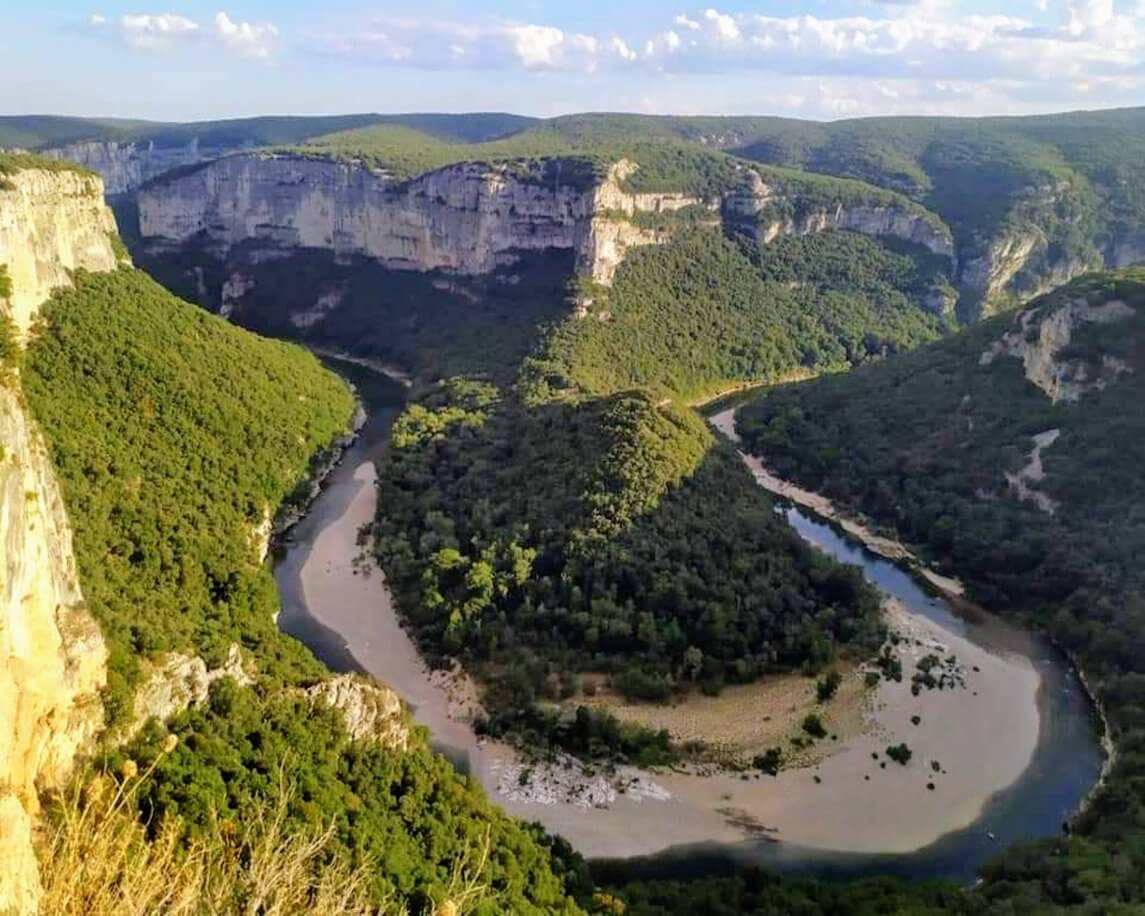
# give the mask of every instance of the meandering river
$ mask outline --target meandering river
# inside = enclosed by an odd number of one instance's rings
[[[427,675],[393,608],[380,571],[358,562],[357,529],[371,520],[376,503],[372,462],[385,451],[391,422],[403,403],[403,386],[363,366],[333,362],[357,386],[370,419],[306,517],[295,528],[275,571],[282,599],[281,627],[307,644],[331,669],[366,671],[400,692],[430,731],[436,747],[485,787],[512,814],[541,822],[595,860],[598,878],[718,873],[751,861],[793,871],[842,876],[879,873],[972,880],[982,862],[1014,841],[1056,834],[1098,779],[1103,762],[1096,713],[1067,662],[1044,641],[987,615],[970,616],[924,590],[906,569],[867,550],[822,519],[789,504],[778,507],[801,537],[840,560],[859,566],[867,578],[893,600],[908,627],[929,638],[932,633],[976,667],[960,697],[914,700],[908,693],[879,695],[880,733],[825,760],[815,771],[785,771],[778,780],[652,774],[673,796],[667,799],[622,795],[606,808],[497,795],[518,763],[509,747],[478,741],[445,685]],[[937,789],[926,788],[925,759],[912,771],[878,768],[868,752],[889,741],[886,722],[906,730],[914,747],[943,755]],[[919,732],[901,724],[915,708],[924,710]]]

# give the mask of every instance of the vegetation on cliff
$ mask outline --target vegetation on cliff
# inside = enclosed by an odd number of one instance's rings
[[[963,264],[989,254],[992,244],[1012,238],[1029,240],[1035,248],[1013,283],[992,306],[1013,302],[1061,273],[1101,265],[1116,241],[1134,233],[1145,215],[1145,147],[1142,140],[1143,109],[1018,118],[869,118],[824,124],[780,118],[699,118],[595,114],[569,116],[533,124],[492,142],[465,147],[436,142],[408,128],[399,136],[374,127],[310,141],[316,148],[353,152],[396,162],[400,174],[464,159],[589,154],[609,160],[625,154],[644,166],[630,181],[635,190],[687,190],[704,195],[733,186],[736,158],[793,169],[810,182],[829,176],[853,179],[905,195],[934,212],[952,228]],[[975,294],[965,296],[960,311],[964,318],[978,318],[980,305]],[[764,178],[773,184],[783,173],[768,169]]]
[[[77,274],[74,287],[60,290],[44,305],[27,357],[23,383],[31,411],[45,433],[74,529],[77,560],[84,593],[111,649],[111,711],[115,717],[129,713],[130,686],[138,677],[140,661],[171,649],[201,655],[211,663],[221,663],[231,642],[257,649],[268,669],[315,670],[309,655],[279,636],[272,620],[278,601],[271,574],[262,564],[256,532],[308,475],[311,461],[348,427],[353,399],[344,385],[308,354],[293,345],[259,339],[174,297],[141,272],[126,269],[107,274]]]
[[[919,308],[937,259],[894,251],[876,239],[848,232],[833,232],[821,236],[784,238],[764,246],[699,229],[680,235],[666,245],[631,251],[610,289],[593,288],[590,319],[560,323],[526,368],[527,384],[537,398],[575,389],[597,395],[634,386],[693,401],[745,382],[775,381],[796,374],[840,370],[890,353],[910,349],[940,335],[940,318]]]
[[[545,333],[515,383],[446,382],[423,393],[395,425],[392,449],[381,465],[376,545],[399,606],[431,659],[459,658],[486,681],[490,730],[587,754],[594,748],[638,760],[664,759],[663,736],[627,734],[606,719],[581,722],[548,710],[555,701],[571,705],[596,675],[606,674],[613,689],[632,697],[659,701],[697,687],[712,691],[781,670],[817,671],[840,651],[868,652],[878,644],[877,599],[857,575],[819,557],[787,529],[729,447],[718,445],[702,420],[678,404],[742,382],[841,368],[934,338],[941,325],[914,302],[930,279],[928,258],[849,233],[786,240],[767,246],[696,229],[670,243],[634,252],[584,318],[568,317]]]
[[[536,711],[537,700],[569,700],[582,693],[582,672],[606,672],[617,689],[631,696],[660,701],[700,683],[713,690],[725,682],[747,682],[770,670],[817,669],[848,644],[873,649],[879,641],[875,597],[856,574],[823,560],[788,531],[731,453],[716,447],[699,417],[634,390],[581,401],[523,405],[511,391],[495,403],[488,389],[477,397],[456,383],[437,388],[397,421],[391,453],[382,465],[376,541],[388,582],[429,658],[459,657],[488,682],[489,728],[496,733],[513,732],[535,746],[555,743],[581,753],[590,750],[572,724]],[[648,734],[650,753],[662,755],[663,740]],[[616,752],[633,736],[618,735],[609,750]],[[625,755],[652,763],[641,750]]]
[[[137,806],[145,822],[157,824],[174,817],[192,842],[211,837],[220,822],[240,834],[244,824],[257,824],[268,808],[281,803],[284,833],[304,836],[330,833],[325,854],[331,863],[365,871],[367,898],[376,905],[399,904],[410,913],[432,913],[463,885],[473,889],[463,911],[486,916],[502,913],[541,914],[578,912],[566,889],[582,881],[575,858],[568,856],[570,874],[564,874],[566,850],[539,830],[508,817],[486,798],[479,785],[459,775],[445,758],[430,752],[424,732],[418,729],[406,751],[369,739],[351,740],[340,713],[309,700],[299,692],[280,688],[245,689],[225,680],[213,687],[208,703],[175,716],[167,726],[179,739],[171,753],[163,753],[164,730],[154,726],[127,748],[109,755],[108,768],[119,773],[127,761],[154,770],[138,790]]]
[[[1017,317],[993,319],[955,337],[848,375],[777,389],[741,409],[739,427],[747,445],[785,476],[821,491],[852,511],[867,514],[965,582],[974,598],[997,611],[1019,615],[1041,627],[1076,658],[1103,706],[1118,752],[1108,779],[1072,826],[1072,835],[1013,850],[985,869],[982,911],[1023,900],[1028,912],[1088,911],[1129,912],[1145,895],[1145,801],[1142,756],[1145,686],[1145,585],[1138,556],[1145,547],[1142,468],[1145,416],[1140,409],[1145,347],[1145,271],[1089,275],[1033,303]],[[1023,360],[993,348],[1009,332],[1008,346],[1030,345],[1051,356],[1059,383],[1080,385],[1077,398],[1052,399],[1027,376]],[[1033,436],[1057,429],[1058,434],[1040,449],[1041,473],[1025,474],[1026,492],[1013,481],[1032,463]],[[1077,316],[1093,306],[1111,309],[1107,320],[1086,321]],[[1050,330],[1065,320],[1073,325],[1069,341]],[[1051,500],[1039,503],[1028,490]],[[1046,368],[1035,358],[1032,371]]]
[[[52,172],[71,172],[86,176],[94,177],[96,173],[76,164],[63,160],[56,160],[30,154],[13,152],[5,152],[0,149],[0,191],[11,189],[14,185],[8,177],[22,170],[31,169]]]
[[[106,751],[102,768],[130,786],[138,768],[148,768],[148,779],[131,789],[130,804],[98,815],[105,831],[128,844],[119,849],[99,845],[101,833],[68,822],[77,810],[61,802],[50,821],[64,849],[50,844],[43,855],[50,903],[57,890],[67,898],[56,912],[99,912],[96,896],[114,912],[129,876],[142,880],[139,862],[176,870],[188,882],[200,867],[214,883],[176,885],[186,894],[249,893],[257,862],[226,873],[228,854],[245,855],[265,840],[258,827],[280,805],[275,835],[287,846],[321,840],[295,889],[318,907],[321,871],[356,876],[354,900],[394,911],[427,912],[463,891],[465,912],[575,913],[565,883],[579,880],[541,834],[506,817],[414,731],[405,750],[368,737],[352,741],[340,713],[313,702],[298,688],[327,676],[320,663],[273,624],[279,600],[256,533],[270,512],[292,496],[316,457],[348,426],[353,400],[344,383],[295,345],[261,339],[174,297],[141,273],[127,269],[108,274],[77,273],[74,288],[60,290],[43,306],[23,380],[30,408],[44,431],[74,531],[81,586],[110,647],[109,710],[120,719],[129,713],[141,662],[172,649],[219,663],[232,643],[240,644],[255,681],[243,687],[227,677],[212,684],[208,702],[178,714],[168,724],[177,746],[160,726],[150,725],[125,748]],[[99,854],[69,875],[58,872],[78,850]],[[146,843],[124,818],[135,810],[149,829]],[[80,904],[67,888],[83,887],[95,896]]]

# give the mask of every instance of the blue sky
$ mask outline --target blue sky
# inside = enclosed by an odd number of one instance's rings
[[[511,0],[504,2],[349,0],[133,0],[41,0],[6,12],[0,50],[6,77],[0,85],[0,113],[53,113],[182,120],[278,113],[504,110],[544,116],[585,110],[620,110],[656,113],[771,114],[818,119],[880,114],[963,114],[1016,113],[1145,104],[1145,0],[764,0],[693,5],[662,0]]]

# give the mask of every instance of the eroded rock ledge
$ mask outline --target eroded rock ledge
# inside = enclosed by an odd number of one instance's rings
[[[775,201],[795,201],[799,191],[767,183],[755,169],[744,165],[741,185],[710,199],[679,192],[637,193],[625,184],[638,167],[629,160],[618,160],[603,176],[561,160],[455,164],[400,183],[361,163],[288,153],[250,153],[226,157],[157,179],[138,191],[140,229],[148,250],[158,256],[193,244],[222,259],[240,246],[249,264],[284,257],[297,248],[332,251],[339,258],[367,257],[390,269],[474,276],[516,263],[525,253],[558,250],[574,252],[576,274],[607,286],[630,249],[667,241],[678,226],[697,224],[750,232],[766,243],[779,236],[842,229],[911,241],[943,256],[953,257],[951,233],[937,218],[909,202],[873,190],[870,203],[834,204],[795,202],[799,216],[759,223],[760,214]],[[237,273],[226,282],[223,307],[249,290],[250,278]],[[682,211],[691,211],[686,219],[671,218]]]

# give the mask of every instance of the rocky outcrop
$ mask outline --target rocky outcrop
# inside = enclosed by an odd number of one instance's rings
[[[400,697],[393,691],[356,675],[344,674],[322,682],[305,690],[308,700],[338,710],[342,716],[351,739],[369,741],[394,750],[406,750],[409,740],[409,728]]]
[[[618,218],[636,213],[676,209],[699,202],[680,194],[629,194],[620,187],[629,165],[620,163],[601,180],[572,176],[564,178],[547,164],[469,163],[450,166],[399,184],[361,164],[287,154],[253,154],[228,157],[143,188],[138,195],[141,234],[153,245],[180,244],[195,238],[219,255],[245,242],[271,249],[311,248],[333,250],[337,256],[366,256],[390,268],[475,275],[515,262],[522,252],[563,249],[576,251],[578,271],[606,284],[629,247],[656,242],[661,236]]]
[[[100,693],[106,682],[107,651],[96,623],[85,608],[78,579],[69,523],[44,441],[26,411],[20,391],[18,370],[0,367],[0,773],[0,912],[35,913],[39,882],[31,841],[40,790],[61,785],[104,724]],[[68,283],[70,268],[111,269],[117,263],[107,234],[115,228],[98,179],[75,172],[30,169],[5,176],[10,187],[0,191],[0,261],[12,282],[10,299],[0,301],[0,314],[11,318],[23,339],[41,303],[54,288]]]
[[[1104,254],[1106,264],[1109,268],[1117,269],[1145,263],[1145,231],[1135,231],[1116,239],[1107,245]]]
[[[997,359],[1006,356],[1022,360],[1027,379],[1039,388],[1056,403],[1060,401],[1076,401],[1089,390],[1101,390],[1131,368],[1121,360],[1107,355],[1096,365],[1087,361],[1060,358],[1061,352],[1067,348],[1077,330],[1086,323],[1104,324],[1126,320],[1136,313],[1124,301],[1112,300],[1093,306],[1085,298],[1078,298],[1053,310],[1037,305],[1022,311],[1015,317],[1015,327],[980,355],[979,364],[987,367]]]
[[[95,171],[102,177],[107,195],[117,195],[134,190],[149,180],[172,169],[193,164],[223,155],[235,148],[201,148],[197,139],[192,139],[185,144],[170,146],[158,146],[152,141],[139,143],[102,140],[82,141],[42,151],[42,155],[52,159],[74,162]]]
[[[74,763],[102,727],[103,710],[99,694],[106,682],[106,649],[95,622],[85,609],[78,581],[67,517],[42,439],[24,411],[17,391],[0,383],[0,671],[0,862],[0,912],[34,912],[39,883],[29,840],[41,790],[62,785]]]
[[[1042,295],[1086,271],[1101,266],[1078,259],[1052,260],[1049,255],[1050,246],[1044,232],[1035,225],[1029,224],[1022,229],[1009,232],[995,239],[979,254],[964,261],[957,279],[964,292],[978,307],[977,318],[996,313],[1019,297],[1026,300]]]
[[[954,245],[950,231],[933,216],[904,200],[900,203],[872,201],[846,204],[838,201],[820,204],[801,199],[797,192],[767,182],[761,174],[753,170],[745,170],[743,186],[725,196],[722,206],[725,216],[767,245],[781,236],[810,234],[833,230],[847,230],[867,235],[891,237],[923,246],[936,255],[954,259]]]
[[[202,658],[171,652],[157,660],[145,664],[144,677],[134,696],[132,719],[120,736],[120,740],[127,740],[153,718],[162,722],[185,709],[203,702],[207,699],[211,685],[222,678],[231,678],[241,686],[249,686],[254,681],[246,666],[239,645],[232,644],[223,665],[210,669]]]
[[[1006,472],[1004,476],[1011,491],[1020,501],[1032,503],[1041,511],[1051,515],[1056,513],[1057,502],[1037,489],[1037,485],[1044,479],[1045,475],[1042,459],[1042,452],[1053,445],[1060,436],[1060,429],[1054,428],[1033,436],[1034,447],[1029,454],[1027,464],[1015,473]]]
[[[81,268],[93,271],[108,271],[117,267],[118,259],[112,240],[116,231],[114,217],[104,201],[102,182],[93,175],[65,169],[57,170],[25,169],[7,176],[7,189],[0,184],[0,264],[6,265],[13,292],[5,310],[15,325],[18,336],[24,337],[39,306],[56,288],[70,284],[70,271]]]
[[[944,257],[954,257],[951,234],[937,218],[908,201],[875,192],[868,200],[858,193],[855,203],[814,204],[804,198],[804,188],[768,185],[756,170],[745,168],[743,186],[710,201],[684,193],[637,193],[626,187],[637,166],[622,159],[601,176],[556,160],[536,162],[460,163],[400,183],[360,163],[293,154],[252,153],[232,156],[163,178],[139,190],[140,229],[149,254],[159,259],[191,244],[229,264],[217,305],[228,315],[251,289],[251,266],[303,249],[331,250],[338,259],[367,257],[390,269],[479,276],[513,264],[528,252],[562,250],[574,252],[577,275],[607,287],[630,249],[665,242],[679,226],[699,223],[719,227],[722,220],[767,242],[782,234],[842,229],[914,242]],[[326,301],[290,317],[302,329],[321,319],[337,302]],[[768,221],[764,216],[776,204],[794,215]],[[576,306],[587,313],[592,293],[582,292]]]

